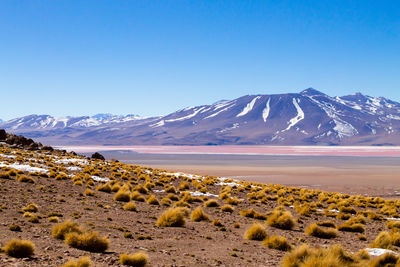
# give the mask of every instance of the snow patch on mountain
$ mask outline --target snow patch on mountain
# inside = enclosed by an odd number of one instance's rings
[[[250,112],[253,108],[256,101],[260,98],[262,97],[260,96],[258,96],[254,98],[251,102],[246,105],[247,106],[243,108],[242,112],[241,112],[235,117],[240,117],[245,115]]]
[[[234,104],[231,105],[216,112],[204,118],[204,119],[208,119],[216,116],[225,111],[226,111],[236,105]]]
[[[204,109],[206,107],[202,107],[200,108],[196,110],[195,109],[193,113],[186,116],[174,119],[170,119],[164,121],[166,122],[170,122],[181,121],[195,117],[198,113]]]
[[[266,104],[266,106],[263,110],[262,115],[263,120],[265,123],[269,115],[270,111],[270,98],[269,98]]]
[[[288,124],[289,124],[287,128],[281,132],[284,132],[290,130],[292,127],[305,118],[305,115],[303,111],[299,105],[299,103],[298,105],[299,100],[294,98],[292,100],[293,104],[295,107],[297,112],[297,116],[296,116],[289,121]]]

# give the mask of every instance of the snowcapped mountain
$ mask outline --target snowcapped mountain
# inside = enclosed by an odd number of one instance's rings
[[[24,131],[47,130],[57,129],[64,128],[86,128],[103,125],[118,123],[122,123],[139,120],[146,119],[135,115],[129,115],[123,116],[108,114],[97,114],[93,116],[70,117],[60,118],[56,118],[52,116],[48,115],[30,115],[23,117],[14,119],[4,122],[0,126],[3,128],[12,130],[16,132]]]
[[[229,144],[280,145],[400,145],[400,103],[381,97],[375,98],[358,93],[340,97],[331,97],[314,89],[310,88],[299,93],[267,95],[248,95],[232,100],[219,101],[214,104],[185,108],[164,116],[148,118],[142,118],[133,115],[123,116],[116,116],[109,114],[100,114],[90,117],[81,117],[57,119],[47,115],[32,115],[1,123],[0,127],[12,132],[16,132],[37,139],[41,142],[55,144],[103,144],[126,145],[218,145]]]

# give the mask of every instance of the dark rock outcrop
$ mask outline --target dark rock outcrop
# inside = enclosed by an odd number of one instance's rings
[[[91,158],[94,159],[105,160],[104,156],[97,152],[93,154],[92,154]]]

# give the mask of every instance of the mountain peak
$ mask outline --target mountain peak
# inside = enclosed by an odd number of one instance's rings
[[[311,88],[308,88],[300,92],[300,94],[308,96],[321,95],[327,95],[315,89],[310,87]]]

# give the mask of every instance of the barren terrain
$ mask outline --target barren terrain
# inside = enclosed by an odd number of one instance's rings
[[[17,149],[3,145],[0,151],[1,170],[0,187],[1,214],[0,235],[0,247],[4,247],[13,237],[28,240],[35,244],[35,252],[31,257],[20,259],[0,253],[0,266],[60,266],[70,260],[86,255],[90,257],[93,266],[122,266],[119,261],[121,254],[143,252],[149,256],[148,266],[280,266],[288,251],[302,245],[328,247],[334,244],[341,244],[346,253],[356,253],[370,246],[383,248],[374,241],[380,232],[388,229],[385,223],[398,221],[400,203],[396,200],[324,192],[312,189],[250,182],[200,175],[193,175],[115,162],[90,159],[61,152],[35,152]],[[86,231],[95,231],[109,240],[109,246],[102,252],[90,252],[90,247],[83,249],[53,237],[52,230],[55,226],[68,220],[78,223]],[[177,227],[168,227],[160,223],[163,213],[171,207],[175,209],[184,208],[183,223]],[[330,227],[320,226],[334,232],[334,236],[322,238],[307,232],[309,225],[329,220]],[[262,243],[248,236],[248,232],[251,226],[258,222],[267,236]],[[393,244],[384,247],[388,253],[398,253],[399,240],[394,239]],[[280,247],[269,241],[274,235],[284,239],[285,247]],[[205,214],[199,223],[193,216],[194,210],[199,207]],[[32,212],[22,211],[32,202],[39,210]],[[131,211],[125,209],[126,201],[133,202],[136,209]],[[353,260],[363,264],[370,260],[365,256]],[[277,223],[277,218],[286,222],[283,226]],[[117,198],[118,195],[127,195],[127,199]],[[375,252],[363,252],[371,255],[373,261]],[[14,225],[20,226],[21,231],[15,231]]]

